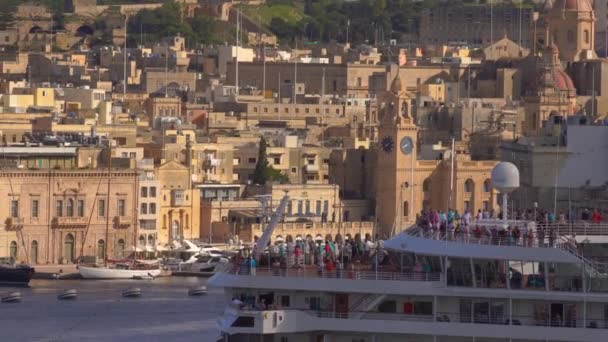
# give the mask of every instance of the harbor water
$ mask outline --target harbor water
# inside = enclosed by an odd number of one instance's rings
[[[209,288],[206,296],[188,296],[188,290],[197,286],[206,285],[207,279],[192,277],[168,277],[152,280],[32,280],[28,288],[0,287],[0,296],[16,290],[22,293],[21,303],[0,303],[0,341],[111,341],[115,342],[162,341],[180,342],[185,341],[214,342],[218,340],[219,334],[215,323],[218,316],[224,307],[222,290]],[[138,287],[143,291],[140,298],[123,298],[121,292],[130,287]],[[58,300],[57,296],[67,289],[77,289],[78,297],[73,300]]]

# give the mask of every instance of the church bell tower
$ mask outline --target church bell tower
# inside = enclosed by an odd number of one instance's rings
[[[381,238],[387,238],[394,234],[399,232],[416,221],[413,201],[415,188],[414,184],[417,153],[417,133],[418,129],[413,120],[412,113],[412,98],[403,89],[402,82],[397,71],[389,90],[379,99],[380,119],[376,172],[377,180],[376,203],[376,213],[379,226],[378,232]]]

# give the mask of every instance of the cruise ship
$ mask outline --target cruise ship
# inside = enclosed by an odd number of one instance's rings
[[[603,263],[593,258],[602,254],[605,224],[574,222],[548,229],[562,229],[554,238],[532,238],[536,222],[482,220],[472,223],[469,231],[457,233],[415,225],[378,245],[378,253],[367,262],[348,265],[333,272],[307,266],[277,270],[261,265],[254,270],[236,264],[210,278],[210,285],[225,288],[226,307],[217,322],[224,341],[326,342],[331,341],[359,342],[410,341],[604,341],[608,333],[608,274]],[[522,232],[519,238],[511,238],[495,231],[506,228],[505,224]]]

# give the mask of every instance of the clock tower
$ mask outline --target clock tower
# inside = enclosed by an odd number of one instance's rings
[[[377,230],[381,238],[387,238],[393,234],[402,230],[415,222],[414,201],[414,177],[417,155],[417,133],[418,129],[412,118],[412,99],[402,88],[402,84],[398,69],[389,90],[379,98],[379,109],[380,123],[378,139],[376,174],[377,179],[376,204],[376,214],[379,226]],[[387,72],[387,76],[392,73]]]

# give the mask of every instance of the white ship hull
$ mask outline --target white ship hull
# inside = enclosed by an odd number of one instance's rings
[[[146,278],[153,278],[158,277],[161,273],[161,269],[141,270],[117,269],[102,267],[97,267],[79,266],[79,272],[83,279],[123,279]]]

